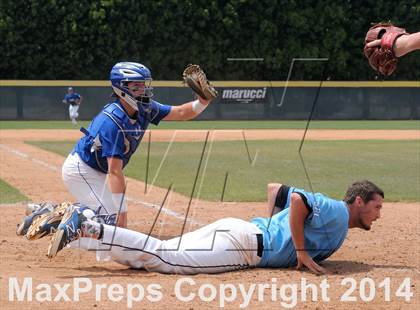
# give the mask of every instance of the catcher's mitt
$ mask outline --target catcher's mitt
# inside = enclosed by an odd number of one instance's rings
[[[208,80],[204,72],[199,65],[191,64],[184,70],[183,75],[184,83],[186,83],[196,94],[202,98],[207,100],[211,100],[215,98],[218,94],[214,87]]]
[[[364,55],[368,58],[370,66],[375,70],[386,76],[391,75],[395,70],[397,66],[397,58],[393,50],[394,43],[398,37],[408,34],[405,29],[394,26],[392,23],[378,23],[370,28],[366,34],[364,50]],[[368,48],[367,44],[377,39],[381,39],[381,45]]]

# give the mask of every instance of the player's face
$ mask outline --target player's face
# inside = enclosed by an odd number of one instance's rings
[[[360,206],[359,221],[360,227],[366,230],[370,230],[373,222],[380,218],[380,212],[382,207],[383,199],[380,195],[376,194],[375,193],[372,200],[371,200],[366,203],[359,197],[355,198],[357,199],[361,199],[359,200]]]
[[[145,94],[145,82],[129,82],[127,86],[134,98],[139,97]]]

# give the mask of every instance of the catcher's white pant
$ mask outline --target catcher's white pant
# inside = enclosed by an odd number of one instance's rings
[[[118,206],[115,206],[113,202],[112,195],[107,185],[106,180],[107,174],[98,171],[90,167],[81,159],[77,153],[69,154],[62,167],[62,179],[69,192],[75,197],[77,202],[87,206],[100,214],[118,214]]]
[[[122,264],[136,268],[144,268],[149,271],[164,273],[189,274],[206,273],[217,273],[254,267],[259,263],[257,234],[262,234],[261,230],[254,224],[236,218],[225,218],[203,227],[195,231],[187,233],[180,237],[164,241],[155,238],[142,233],[108,225],[104,225],[104,233],[101,244],[111,247],[110,254],[113,260]]]
[[[73,105],[69,104],[69,115],[70,119],[75,121],[78,117],[79,115],[78,111],[79,107],[79,105]]]
[[[68,190],[76,199],[76,201],[90,208],[97,214],[110,215],[119,213],[119,208],[114,205],[111,193],[106,183],[106,174],[98,171],[90,167],[81,159],[77,153],[69,154],[62,167],[62,178]],[[93,250],[97,249],[101,250],[96,257],[99,259],[110,259],[107,256],[107,251],[102,251],[110,247],[107,246],[103,248],[97,240],[86,238],[81,238],[81,239],[71,243],[71,247],[81,248],[87,250]]]

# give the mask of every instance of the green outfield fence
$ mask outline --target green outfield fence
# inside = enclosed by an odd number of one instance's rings
[[[318,90],[319,94],[317,105],[312,118],[321,120],[360,119],[366,120],[375,119],[385,120],[396,119],[420,119],[420,81],[394,81],[360,82],[343,81],[339,82],[328,81],[323,83],[317,82],[263,82],[226,81],[214,83],[220,94],[199,118],[203,120],[274,120],[307,119]],[[72,86],[84,99],[79,111],[81,120],[91,119],[108,102],[111,92],[110,84],[106,81],[68,81],[0,80],[0,120],[63,120],[68,118],[68,109],[62,102],[68,86]],[[194,98],[190,89],[183,86],[180,81],[154,81],[154,99],[162,103],[173,105],[179,105]]]

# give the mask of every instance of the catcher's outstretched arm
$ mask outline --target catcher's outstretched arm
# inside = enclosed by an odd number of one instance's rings
[[[420,32],[419,32],[407,35],[397,38],[393,49],[396,57],[400,57],[405,55],[411,52],[416,50],[420,50]],[[372,47],[379,46],[381,43],[381,39],[378,39],[367,44],[368,47]]]
[[[210,102],[210,100],[207,100],[202,98],[198,96],[198,99],[178,106],[172,106],[170,113],[162,120],[189,120],[194,118],[203,112]]]

